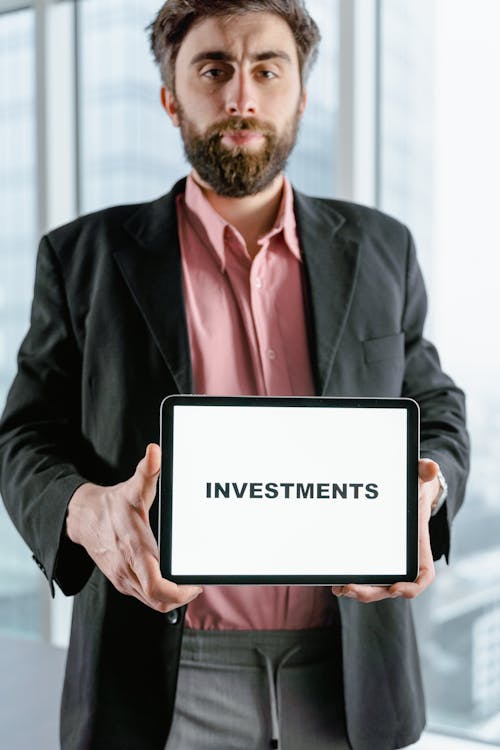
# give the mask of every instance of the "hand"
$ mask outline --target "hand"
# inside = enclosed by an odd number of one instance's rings
[[[437,475],[439,467],[437,463],[428,459],[420,459],[418,467],[419,488],[419,573],[415,582],[402,582],[393,584],[389,587],[353,584],[332,587],[332,592],[338,596],[347,596],[364,603],[379,601],[384,599],[402,597],[410,599],[414,598],[420,594],[431,584],[435,577],[435,571],[429,532],[429,520],[431,516],[431,506],[441,489]]]
[[[182,586],[168,581],[161,576],[157,543],[150,526],[148,513],[154,500],[161,462],[161,451],[157,444],[149,444],[131,479],[113,486],[103,487],[87,483],[78,488],[69,502],[66,523],[67,535],[74,542],[82,545],[99,568],[119,592],[135,597],[148,606],[163,613],[192,601],[203,590],[196,586]]]

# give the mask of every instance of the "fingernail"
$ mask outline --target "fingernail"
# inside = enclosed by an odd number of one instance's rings
[[[402,596],[403,595],[399,592],[398,592],[391,594],[391,598],[398,598]]]

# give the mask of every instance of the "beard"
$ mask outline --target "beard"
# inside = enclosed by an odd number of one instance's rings
[[[288,158],[296,142],[300,117],[298,109],[280,135],[275,128],[271,123],[260,122],[255,118],[246,118],[230,117],[211,126],[203,133],[198,132],[193,122],[187,118],[179,104],[178,113],[180,126],[186,157],[202,179],[220,196],[240,198],[256,194],[265,189],[285,167]],[[228,132],[234,133],[243,131],[256,131],[263,135],[265,143],[257,150],[250,150],[240,146],[229,148],[224,146],[221,141],[224,134]]]

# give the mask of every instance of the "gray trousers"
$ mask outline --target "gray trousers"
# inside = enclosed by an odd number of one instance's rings
[[[340,635],[336,627],[297,631],[201,631],[185,628],[183,637],[179,675],[173,723],[165,750],[268,750],[273,747],[282,750],[349,750],[350,746],[346,736],[340,650]]]

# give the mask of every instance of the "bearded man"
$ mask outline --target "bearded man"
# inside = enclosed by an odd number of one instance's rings
[[[151,203],[114,207],[77,220],[44,236],[39,249],[31,327],[20,349],[19,367],[2,420],[0,443],[2,493],[10,513],[50,583],[75,599],[61,710],[62,750],[243,750],[279,747],[285,750],[391,750],[417,741],[425,722],[423,696],[409,600],[421,593],[434,579],[433,559],[448,555],[451,522],[463,499],[468,451],[463,394],[442,371],[435,348],[422,337],[426,308],[425,293],[409,230],[380,212],[340,201],[309,198],[294,190],[283,173],[306,103],[306,81],[316,53],[320,33],[300,0],[167,0],[151,27],[152,47],[162,73],[161,104],[181,133],[192,172],[166,195]],[[420,402],[422,456],[419,466],[420,568],[417,581],[384,587],[181,587],[161,578],[157,549],[159,448],[157,441],[159,407],[164,396],[178,392],[236,395],[408,396]]]

